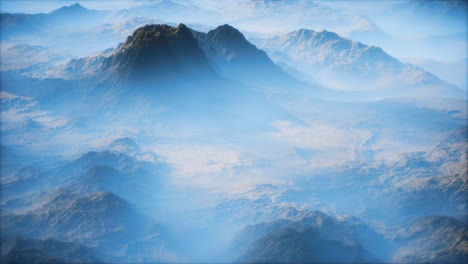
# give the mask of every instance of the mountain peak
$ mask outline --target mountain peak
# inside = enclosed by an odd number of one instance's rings
[[[181,23],[177,26],[176,30],[186,30],[190,32],[190,30],[185,24]]]
[[[224,24],[217,27],[218,30],[227,30],[239,32],[237,29],[232,26],[228,24]]]
[[[64,7],[59,8],[52,12],[56,12],[62,10],[86,10],[86,8],[85,8],[77,2],[77,3],[67,6],[62,6]]]
[[[322,42],[326,42],[332,40],[340,40],[344,39],[334,32],[329,31],[325,30],[321,31],[320,32],[308,29],[299,29],[299,30],[291,32],[290,35],[293,36],[298,37],[302,39],[314,39],[318,40]]]
[[[69,7],[74,8],[84,8],[78,3],[80,2],[78,2],[74,4],[69,6]]]
[[[278,66],[273,63],[264,51],[260,50],[254,45],[249,42],[239,30],[227,24],[224,24],[206,33],[193,31],[194,36],[197,38],[199,46],[204,50],[207,56],[220,74],[237,80],[253,82],[263,85],[267,83],[270,85],[273,83],[277,84],[283,81],[291,81],[291,77],[281,70]]]
[[[185,24],[181,23],[175,28],[174,34],[176,35],[183,36],[190,39],[194,39],[191,31]]]
[[[139,28],[135,31],[133,35],[128,37],[126,41],[124,42],[123,47],[127,48],[130,46],[138,47],[147,45],[154,46],[158,45],[162,39],[179,38],[186,38],[187,41],[195,41],[192,36],[191,32],[185,25],[181,23],[176,28],[172,27],[165,24],[147,25]]]
[[[143,84],[149,81],[161,81],[168,80],[172,78],[180,79],[181,74],[186,77],[211,72],[210,67],[203,52],[199,47],[189,28],[181,23],[176,27],[172,27],[164,24],[148,25],[139,28],[130,36],[126,40],[122,46],[112,55],[103,62],[103,68],[106,69],[116,66],[117,71],[114,79],[121,80],[126,80]]]
[[[216,29],[212,30],[205,34],[195,32],[200,44],[202,47],[208,44],[213,48],[218,49],[218,51],[229,57],[228,61],[229,60],[242,54],[249,53],[253,53],[257,52],[257,48],[253,45],[247,41],[241,32],[235,28],[227,24],[219,26]]]
[[[341,38],[337,33],[325,30],[322,31],[317,34],[325,36],[329,38],[337,39],[341,39]]]
[[[208,35],[212,35],[216,36],[217,39],[223,39],[226,41],[233,41],[240,42],[238,41],[247,42],[245,38],[241,32],[235,28],[227,24],[223,25],[219,26],[215,29],[208,32]]]
[[[81,15],[89,12],[92,11],[84,7],[77,2],[77,3],[68,6],[64,6],[55,10],[51,12],[51,14],[56,15]]]

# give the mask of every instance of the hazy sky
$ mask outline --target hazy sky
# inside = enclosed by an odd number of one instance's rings
[[[87,8],[101,10],[115,10],[132,6],[139,5],[145,1],[121,1],[109,0],[97,1],[93,0],[87,1],[66,1],[68,0],[60,1],[29,1],[3,0],[0,1],[1,7],[1,12],[18,13],[47,13],[55,9],[59,8],[63,6],[70,5],[74,4],[78,2],[83,6]]]
[[[302,28],[317,30],[327,30],[336,32],[342,36],[371,45],[379,46],[392,55],[401,59],[428,59],[448,62],[459,61],[467,58],[467,24],[448,27],[435,22],[429,17],[425,21],[413,20],[410,15],[404,18],[388,15],[390,9],[403,1],[311,1],[310,4],[317,3],[322,7],[334,9],[330,16],[338,16],[330,19],[325,13],[321,18],[316,16],[324,13],[323,9],[314,11],[314,7],[307,9],[287,7],[279,14],[264,16],[255,9],[247,10],[252,7],[251,2],[242,0],[238,1],[188,0],[171,0],[175,2],[187,4],[192,3],[207,9],[213,9],[222,16],[213,19],[212,24],[206,26],[214,27],[221,23],[228,23],[238,28],[248,35],[249,32],[286,32]],[[1,12],[46,13],[63,6],[73,4],[77,1],[1,1]],[[160,1],[143,0],[139,1],[95,1],[79,1],[86,8],[102,10],[116,10]],[[351,34],[361,30],[374,30],[365,37]],[[184,22],[182,17],[180,21],[167,21],[177,23]]]

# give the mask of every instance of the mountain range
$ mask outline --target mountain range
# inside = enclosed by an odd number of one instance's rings
[[[260,50],[252,44],[248,42],[240,31],[229,25],[225,24],[214,29],[206,33],[196,31],[192,31],[200,46],[212,64],[218,71],[221,75],[254,85],[280,85],[286,83],[293,84],[297,81],[282,70],[281,68],[274,64],[264,51]]]
[[[410,64],[403,63],[388,54],[379,47],[370,46],[344,38],[333,32],[325,31],[318,32],[312,30],[303,29],[266,39],[256,41],[260,47],[266,50],[276,62],[282,63],[297,68],[308,80],[317,80],[330,87],[341,90],[390,91],[408,95],[421,94],[419,95],[435,94],[457,98],[464,98],[463,90],[442,81],[434,75]]]
[[[154,81],[159,78],[161,82],[163,77],[171,81],[182,75],[186,78],[201,78],[208,74],[212,80],[214,72],[226,78],[254,85],[268,85],[284,83],[296,85],[301,85],[301,83],[285,72],[271,61],[267,55],[249,42],[245,38],[238,30],[228,25],[220,26],[206,33],[190,30],[183,24],[175,27],[160,24],[141,27],[133,34],[127,38],[125,42],[113,49],[109,49],[86,58],[74,59],[44,74],[47,76],[68,79],[77,79],[100,74],[101,70],[111,72],[117,72],[113,78],[127,81],[144,83],[149,76]]]
[[[175,28],[165,25],[159,25],[147,26],[137,29],[133,35],[127,38],[123,45],[104,61],[102,66],[104,70],[110,69],[116,72],[115,79],[122,79],[131,83],[163,82],[166,80],[177,80],[177,76],[183,77],[180,80],[213,74],[206,58],[203,52],[198,46],[195,39],[188,28],[185,25],[181,24]]]
[[[165,171],[154,167],[148,168],[149,164],[137,160],[138,154],[133,158],[123,155],[120,151],[131,149],[137,150],[140,148],[129,138],[114,141],[102,152],[90,152],[69,163],[56,165],[57,167],[47,170],[31,168],[25,168],[10,176],[4,175],[7,179],[2,185],[3,200],[2,205],[2,236],[6,236],[5,241],[12,239],[25,237],[40,240],[55,239],[58,246],[61,242],[65,248],[71,242],[82,244],[92,248],[92,253],[83,254],[83,261],[88,262],[100,260],[110,262],[124,258],[129,261],[144,257],[143,251],[159,245],[168,244],[170,240],[164,226],[151,220],[140,210],[146,206],[138,201],[143,197],[154,196],[156,190],[144,187],[148,185],[162,184]],[[68,255],[59,255],[49,247],[42,248],[42,252],[33,245],[31,250],[38,250],[46,258],[70,261]],[[12,255],[15,249],[2,252],[2,259],[21,259],[24,255]],[[33,254],[25,252],[24,258],[35,258]],[[82,249],[78,248],[79,252],[91,252],[90,249]],[[30,169],[30,176],[26,178],[24,171]],[[53,243],[37,241],[37,245]],[[92,261],[84,258],[91,254]],[[144,242],[137,242],[144,237]],[[71,248],[69,254],[74,254]],[[19,207],[23,208],[19,214]]]
[[[208,10],[188,2],[183,3],[169,0],[157,0],[149,3],[138,6],[127,8],[117,11],[116,16],[123,18],[131,18],[141,16],[139,17],[156,18],[161,19],[167,21],[177,21],[183,16],[187,22],[197,21],[199,23],[206,20],[213,20],[213,18],[218,16],[217,12],[210,10]]]
[[[320,212],[310,212],[298,220],[280,220],[247,226],[236,235],[233,246],[235,251],[242,252],[239,261],[244,262],[271,262],[280,261],[284,263],[311,262],[309,263],[323,262],[352,263],[388,261],[402,263],[419,263],[424,262],[447,263],[464,263],[468,256],[466,249],[466,229],[463,223],[451,217],[431,216],[420,218],[402,228],[396,237],[386,237],[379,234],[360,223],[358,219],[347,218],[337,219]],[[370,252],[386,252],[377,258]],[[423,252],[433,252],[430,256]]]
[[[0,102],[1,146],[1,206],[2,262],[82,262],[86,263],[185,262],[240,262],[323,263],[416,262],[465,263],[468,255],[465,222],[467,182],[466,101],[463,92],[421,68],[403,63],[380,48],[346,39],[333,32],[302,29],[269,38],[252,38],[257,47],[244,36],[260,36],[226,24],[216,27],[161,22],[187,16],[187,20],[210,21],[230,11],[217,13],[208,2],[200,5],[162,0],[151,4],[105,12],[87,9],[78,4],[61,8],[46,14],[2,14],[2,58]],[[299,14],[293,22],[298,22],[312,13],[339,19],[341,13],[315,2],[300,1],[249,1],[238,4],[249,10],[261,11],[256,22],[282,18],[288,10]],[[60,52],[57,48],[72,42],[88,51],[101,51],[80,56]],[[232,21],[237,25],[249,24],[249,14],[238,13]],[[43,34],[43,45],[25,45],[20,42]],[[367,21],[364,17],[356,16],[339,22]],[[87,23],[77,26],[76,21],[90,18]],[[318,18],[309,17],[307,27]],[[63,42],[50,41],[63,38]]]
[[[86,27],[102,21],[107,12],[86,9],[78,3],[77,4],[62,7],[46,14],[23,14],[19,13],[15,14],[5,13],[0,13],[0,25],[2,32],[1,39],[6,40],[29,35],[35,35],[47,34],[47,30],[62,28],[73,24],[78,20],[83,22],[79,25]]]
[[[313,90],[318,94],[324,89],[320,86],[330,87],[339,91],[364,91],[373,93],[378,97],[438,95],[453,98],[464,98],[465,95],[461,89],[442,81],[435,75],[413,65],[403,63],[388,54],[380,48],[367,45],[340,37],[336,33],[325,31],[320,32],[303,29],[267,39],[253,39],[261,48],[265,49],[278,65],[269,58],[266,53],[253,45],[236,29],[226,24],[206,33],[193,30],[182,24],[172,30],[169,26],[152,26],[140,28],[121,45],[106,50],[85,58],[74,59],[56,68],[52,60],[38,62],[26,69],[36,76],[72,79],[84,78],[95,75],[108,68],[118,68],[118,74],[111,79],[130,79],[144,83],[146,76],[158,77],[153,74],[145,74],[153,68],[161,69],[164,64],[172,65],[168,71],[161,71],[161,76],[165,76],[169,79],[174,79],[174,74],[182,71],[185,77],[206,75],[209,70],[217,72],[221,76],[255,86],[287,86]],[[131,40],[142,38],[145,33],[147,37],[158,32],[163,33],[149,42]],[[159,45],[151,54],[145,52],[143,46]],[[143,69],[137,69],[131,74],[133,59],[136,65],[145,65]],[[164,48],[163,38],[172,43]],[[189,59],[176,59],[179,54]],[[137,73],[141,73],[141,76],[128,77]],[[153,65],[157,61],[161,62],[161,66]],[[152,21],[144,19],[140,24]],[[186,72],[195,69],[202,72]],[[177,36],[176,40],[170,40],[172,36]],[[185,42],[177,44],[177,39]],[[131,45],[133,51],[127,50]],[[142,54],[134,54],[135,50]],[[190,67],[194,63],[198,67]],[[159,49],[159,55],[154,52]],[[13,68],[9,65],[6,69]],[[349,94],[350,98],[356,97]],[[63,57],[57,57],[64,61]],[[348,96],[344,92],[343,97]]]

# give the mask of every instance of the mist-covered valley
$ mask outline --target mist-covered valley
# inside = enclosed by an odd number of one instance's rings
[[[420,0],[371,2],[311,1],[221,1],[165,0],[157,1],[87,1],[78,3],[66,1],[1,1],[0,59],[1,219],[1,263],[464,263],[468,261],[467,222],[468,159],[467,146],[467,4],[463,1],[428,1]]]

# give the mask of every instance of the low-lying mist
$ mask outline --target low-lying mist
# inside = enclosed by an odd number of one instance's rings
[[[101,11],[98,3],[72,5],[42,14],[2,14],[0,115],[1,171],[1,216],[2,263],[38,263],[42,262],[85,263],[231,263],[235,262],[328,263],[466,263],[467,125],[467,104],[465,92],[424,68],[401,62],[391,49],[369,46],[351,39],[352,34],[343,29],[348,22],[357,27],[368,19],[353,12],[369,11],[349,8],[344,3],[239,1],[239,10],[247,11],[238,15],[219,9],[230,2],[166,1],[119,4],[126,8]],[[304,27],[297,27],[301,17],[321,10],[331,14],[304,21]],[[289,22],[281,7],[297,13],[297,19]],[[270,20],[275,21],[264,32],[256,26]],[[392,2],[374,9],[369,3],[370,11],[396,7]],[[85,26],[78,23],[86,17],[91,18]],[[341,13],[343,20],[333,21]]]

